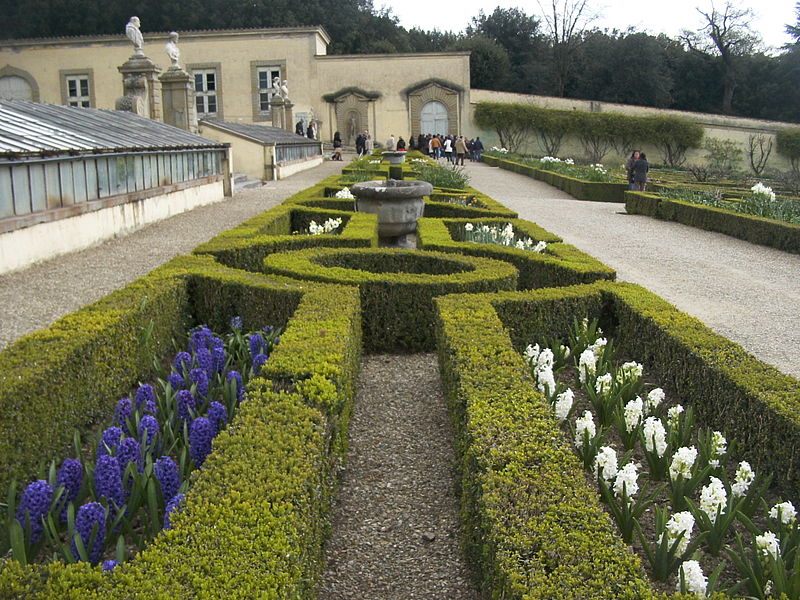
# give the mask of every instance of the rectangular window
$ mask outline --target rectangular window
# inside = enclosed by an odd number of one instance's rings
[[[90,83],[88,75],[74,75],[65,77],[67,91],[66,98],[68,106],[85,107],[91,107]]]
[[[268,66],[266,67],[259,67],[257,70],[258,90],[259,108],[262,113],[270,111],[270,102],[273,96],[279,92],[274,85],[274,79],[277,78],[280,82],[281,76],[281,68],[278,66]]]
[[[195,99],[198,116],[198,118],[209,117],[216,117],[218,112],[217,100],[218,84],[216,69],[193,70],[195,86]]]

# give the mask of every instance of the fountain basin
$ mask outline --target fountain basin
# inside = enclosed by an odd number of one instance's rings
[[[380,238],[392,238],[416,232],[416,220],[424,215],[424,197],[432,193],[433,188],[430,183],[422,181],[399,181],[390,179],[386,181],[373,181],[354,184],[351,188],[351,193],[356,197],[355,204],[356,211],[374,214],[378,216],[378,234]]]
[[[406,151],[385,151],[382,153],[384,161],[385,159],[391,164],[401,164],[405,161]]]

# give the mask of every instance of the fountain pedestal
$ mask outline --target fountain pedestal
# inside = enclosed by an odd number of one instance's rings
[[[390,179],[386,181],[373,181],[354,184],[350,189],[356,199],[355,204],[356,211],[374,214],[378,216],[378,233],[382,245],[409,247],[411,243],[407,236],[416,233],[416,220],[424,215],[424,197],[432,193],[433,188],[430,183],[422,181],[398,181]]]

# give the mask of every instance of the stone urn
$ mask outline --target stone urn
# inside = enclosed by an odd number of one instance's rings
[[[378,230],[379,238],[394,238],[414,233],[416,229],[416,220],[424,215],[424,196],[432,194],[433,186],[426,181],[406,180],[399,181],[391,179],[386,181],[373,181],[358,183],[351,186],[351,192],[356,197],[355,204],[356,211],[374,214],[378,216]]]
[[[406,151],[384,151],[382,154],[384,160],[386,160],[391,164],[400,164],[404,163],[405,159]]]

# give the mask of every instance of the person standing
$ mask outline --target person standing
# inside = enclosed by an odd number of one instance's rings
[[[644,152],[641,152],[639,158],[633,163],[633,177],[637,192],[638,191],[646,191],[646,184],[648,180],[647,174],[649,170],[649,165]]]
[[[441,141],[437,135],[432,135],[430,143],[430,150],[433,158],[438,159],[441,157]]]
[[[476,162],[480,162],[482,154],[484,147],[479,137],[476,138],[473,144],[473,157]]]
[[[448,162],[453,162],[453,153],[452,140],[450,136],[447,136],[444,141],[444,150],[445,156]]]
[[[389,151],[395,151],[395,139],[392,133],[389,137],[387,140],[386,145],[386,149]]]
[[[355,143],[357,156],[360,157],[364,154],[365,146],[366,135],[363,133],[359,133],[356,137]]]
[[[364,144],[365,144],[364,150],[367,155],[372,154],[374,147],[374,142],[369,132],[365,132],[365,140]]]
[[[455,144],[456,161],[455,164],[464,166],[464,159],[467,152],[467,146],[463,136],[459,136],[456,141]]]
[[[626,169],[628,185],[628,189],[631,190],[637,189],[634,180],[634,170],[633,170],[635,162],[640,158],[640,153],[638,150],[634,150],[626,163]]]
[[[399,137],[397,142],[396,149],[398,151],[405,151],[406,149],[406,144],[405,140],[401,137]]]

